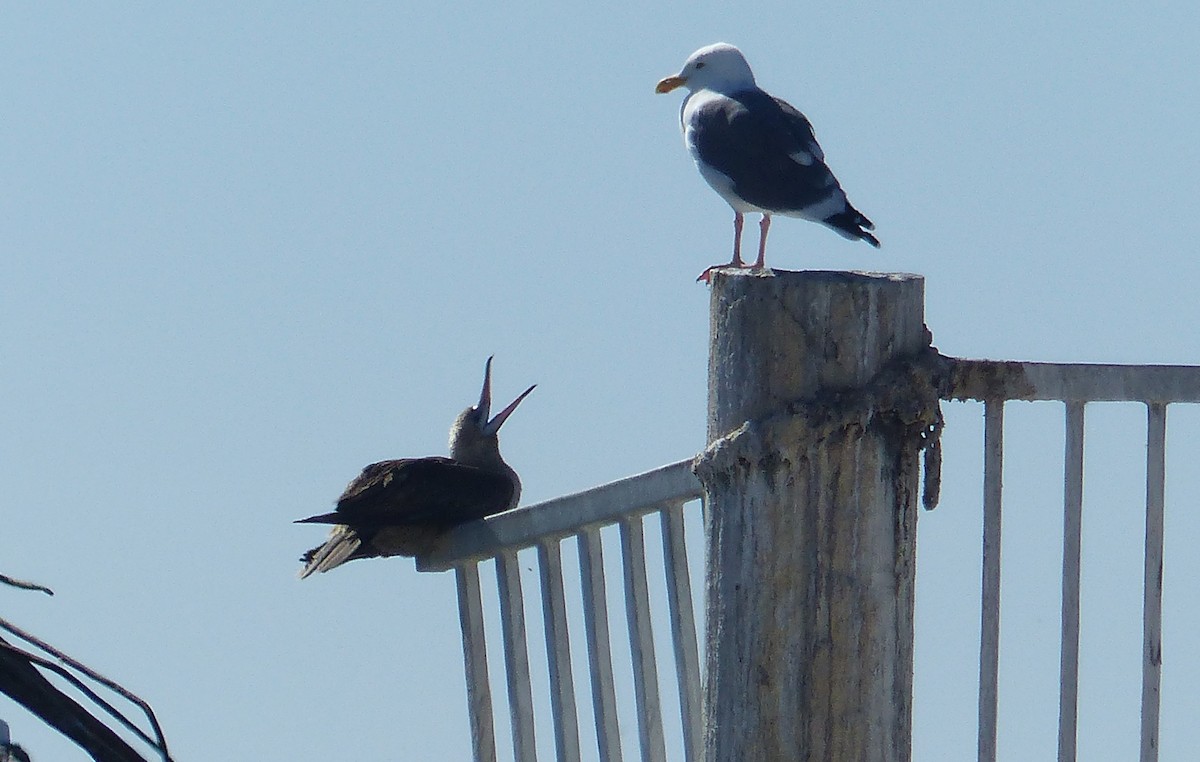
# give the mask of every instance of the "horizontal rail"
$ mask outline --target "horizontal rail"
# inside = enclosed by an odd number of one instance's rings
[[[1200,366],[1152,365],[1078,364],[1001,361],[946,358],[951,364],[950,399],[1005,400],[1120,401],[1171,403],[1176,402],[1200,402]]]
[[[540,542],[567,537],[590,527],[615,523],[622,518],[648,514],[669,503],[698,499],[702,496],[701,484],[692,472],[692,460],[688,459],[587,490],[510,511],[457,527],[446,534],[431,552],[416,558],[418,571],[445,571],[464,561],[491,558],[501,551],[531,547]]]
[[[668,503],[701,498],[702,488],[691,470],[692,460],[686,460],[570,495],[556,498],[460,526],[448,532],[430,552],[415,559],[419,571],[445,571],[464,561],[488,559],[503,550],[533,547],[543,540],[565,538],[587,528],[616,523],[621,517],[646,515]],[[1133,401],[1151,403],[1200,402],[1200,366],[1043,363],[946,358],[950,373],[946,398],[962,400],[1057,400],[1070,402]]]

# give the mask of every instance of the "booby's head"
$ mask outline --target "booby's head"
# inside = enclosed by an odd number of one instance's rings
[[[471,465],[485,466],[503,464],[499,454],[498,430],[517,407],[521,401],[533,391],[536,385],[532,385],[501,411],[489,420],[491,400],[491,381],[490,377],[492,358],[488,357],[485,369],[485,376],[479,402],[474,406],[466,409],[456,419],[450,431],[450,455],[454,460]]]
[[[696,50],[687,60],[679,73],[660,80],[655,88],[657,93],[666,93],[682,86],[693,92],[703,89],[707,89],[726,94],[737,92],[755,87],[754,75],[740,50],[734,46],[726,43],[716,43]]]

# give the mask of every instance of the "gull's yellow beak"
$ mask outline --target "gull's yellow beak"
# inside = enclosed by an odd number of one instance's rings
[[[655,92],[659,94],[667,93],[685,84],[686,78],[679,76],[669,76],[659,81],[655,88]]]

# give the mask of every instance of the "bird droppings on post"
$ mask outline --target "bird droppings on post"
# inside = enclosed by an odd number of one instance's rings
[[[784,425],[784,420],[794,418],[791,434],[803,437],[810,445],[822,441],[835,431],[843,429],[865,430],[869,425],[889,431],[897,446],[896,451],[924,458],[923,505],[927,510],[936,507],[939,498],[941,459],[940,438],[943,426],[939,399],[948,397],[957,377],[962,377],[955,359],[941,355],[932,345],[932,334],[924,327],[922,347],[914,354],[892,360],[864,385],[848,388],[826,387],[811,398],[787,401],[781,412],[758,421],[746,422],[757,426]],[[738,278],[766,278],[800,275],[810,282],[834,282],[857,279],[872,281],[899,281],[916,276],[897,273],[810,271],[802,273],[767,270],[736,273]],[[696,460],[696,473],[703,480],[704,461],[724,447],[722,440],[738,438],[744,427],[715,440]],[[837,356],[841,350],[835,346],[824,348],[829,355]],[[843,304],[831,309],[850,310],[860,309],[850,304]],[[760,456],[770,459],[772,451],[768,447]],[[757,467],[774,467],[768,460],[763,460]],[[802,321],[804,316],[792,315],[792,320]]]
[[[871,428],[885,434],[900,459],[896,465],[897,476],[905,470],[905,464],[924,453],[923,504],[927,510],[937,506],[940,487],[940,436],[944,425],[939,402],[948,384],[951,361],[928,344],[915,355],[892,361],[863,387],[841,390],[827,388],[812,398],[793,401],[777,414],[749,422],[710,443],[694,462],[694,471],[702,482],[721,478],[733,466],[743,471],[752,468],[769,476],[792,465],[780,459],[780,453],[794,450],[804,452],[837,436],[857,437]]]
[[[485,376],[478,404],[461,412],[450,429],[450,458],[436,456],[385,461],[368,465],[345,489],[334,512],[302,519],[295,523],[335,524],[327,541],[301,556],[305,565],[299,575],[301,580],[315,572],[325,572],[353,559],[373,557],[414,556],[427,552],[444,533],[455,526],[514,508],[519,502],[522,487],[518,475],[499,455],[498,430],[521,402],[537,385],[530,386],[503,410],[489,420],[491,401],[491,357],[485,365]]]
[[[828,165],[808,119],[790,104],[760,89],[740,49],[723,42],[700,48],[689,57],[679,73],[659,80],[655,92],[667,93],[681,86],[689,90],[679,113],[686,146],[706,182],[731,205],[735,214],[733,256],[730,263],[708,267],[697,280],[708,282],[713,271],[725,267],[744,268],[740,244],[745,213],[761,213],[758,255],[751,268],[764,268],[767,236],[773,213],[820,222],[849,240],[864,240],[878,249],[880,241],[869,232],[875,225],[852,205]]]

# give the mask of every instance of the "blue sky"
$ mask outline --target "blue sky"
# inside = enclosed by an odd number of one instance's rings
[[[767,263],[780,268],[910,271],[927,277],[927,323],[948,355],[1062,361],[1200,363],[1196,325],[1200,92],[1199,9],[1188,4],[1018,2],[987,10],[942,1],[914,7],[611,3],[580,8],[554,3],[484,9],[450,2],[415,10],[371,3],[92,6],[12,5],[0,25],[1,171],[0,346],[0,490],[6,552],[0,570],[55,587],[56,598],[3,590],[3,615],[122,681],[155,705],[179,759],[202,759],[219,743],[228,759],[461,759],[468,745],[452,577],[416,574],[408,561],[361,562],[299,584],[295,557],[321,535],[290,520],[326,510],[361,465],[388,457],[444,453],[447,425],[477,395],[484,358],[494,353],[497,398],[540,384],[504,429],[504,451],[534,502],[691,456],[704,446],[708,295],[694,275],[729,256],[732,213],[698,177],[677,133],[679,93],[656,97],[652,86],[697,47],[720,39],[740,45],[763,86],[804,110],[853,203],[876,222],[882,250],[849,243],[819,226],[783,218],[772,229]],[[1061,437],[1057,406],[1025,405],[1014,411],[1008,484],[1006,586],[1006,609],[1001,717],[1004,759],[1047,758],[1053,745],[1056,658]],[[977,634],[979,409],[951,405],[944,506],[921,519],[917,758],[967,758],[974,748],[973,660]],[[1132,748],[1136,720],[1121,692],[1136,689],[1137,597],[1137,519],[1144,424],[1136,408],[1107,407],[1090,419],[1085,544],[1085,598],[1098,632],[1133,633],[1134,673],[1083,630],[1093,749]],[[1187,687],[1186,630],[1197,614],[1188,587],[1186,503],[1168,515],[1166,684],[1178,702],[1164,714],[1164,759],[1193,743],[1180,726],[1200,702]],[[71,746],[1,699],[0,715],[41,760],[82,758]],[[1183,410],[1171,420],[1172,464],[1195,461],[1196,414]]]

